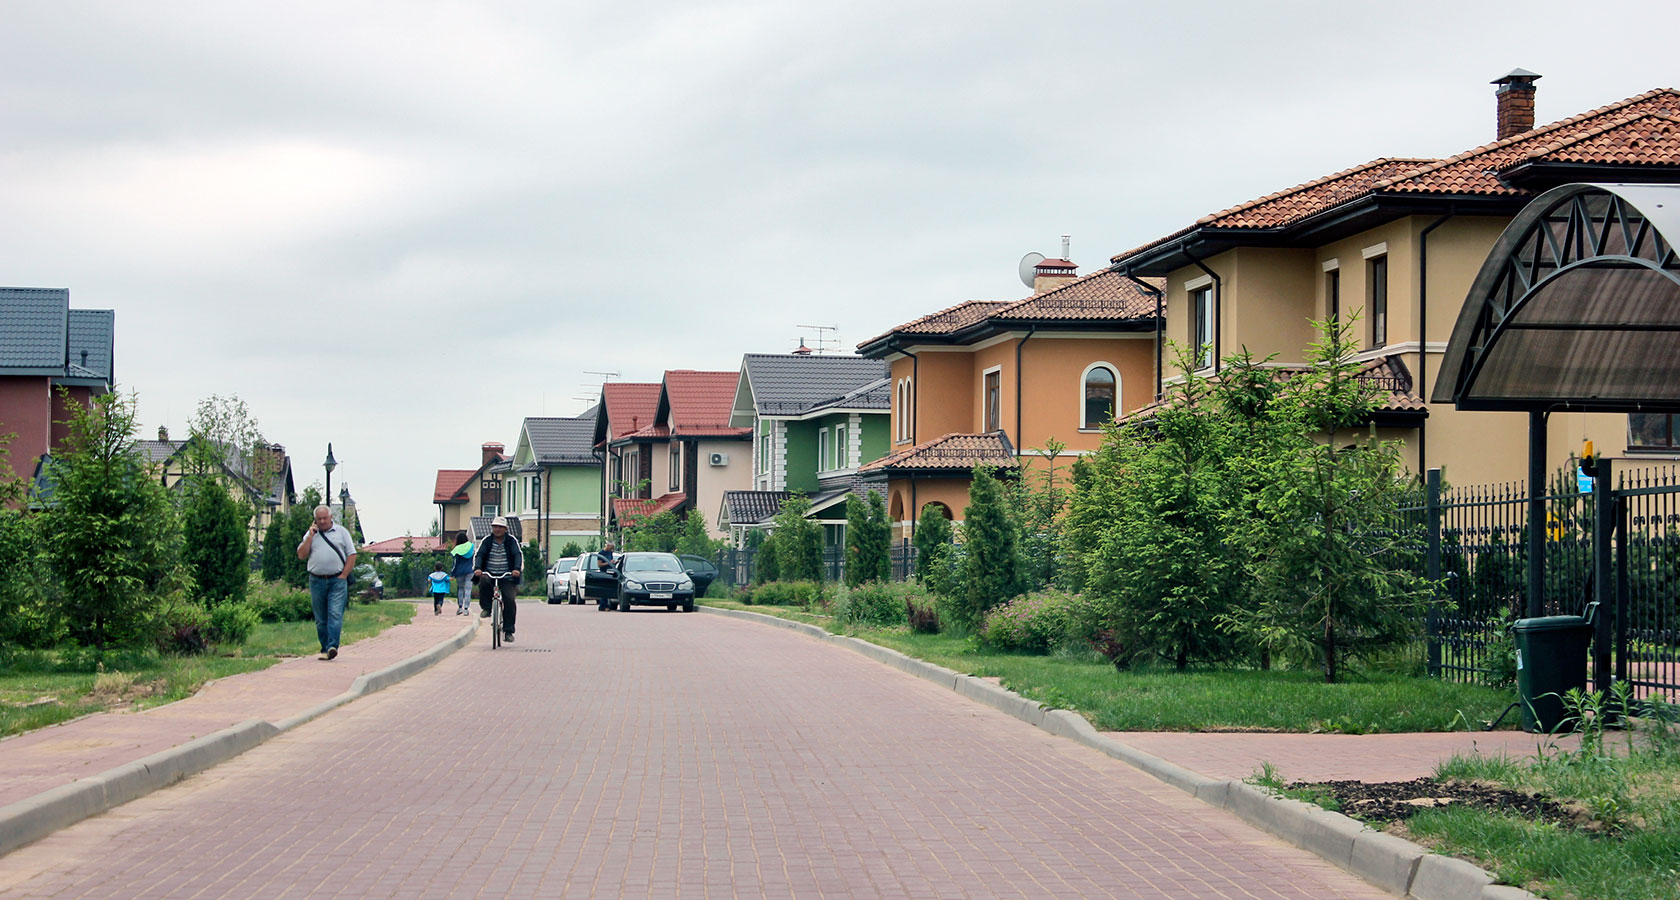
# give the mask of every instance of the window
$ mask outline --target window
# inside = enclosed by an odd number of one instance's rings
[[[1118,378],[1113,369],[1101,364],[1092,366],[1086,373],[1083,386],[1082,419],[1081,429],[1099,429],[1115,417],[1118,406]]]
[[[846,468],[849,464],[849,448],[847,444],[847,425],[838,423],[834,428],[835,438],[834,442],[835,450],[833,458],[835,468]]]
[[[829,429],[822,428],[818,430],[817,441],[817,471],[827,471],[832,468],[831,461],[831,447],[829,443]]]
[[[611,466],[611,481],[609,487],[611,492],[616,494],[619,485],[623,479],[623,464],[622,455],[612,455]]]
[[[682,447],[680,443],[673,442],[670,447],[668,488],[672,491],[680,490],[682,486],[681,474],[682,456]]]
[[[1387,331],[1388,269],[1386,255],[1372,257],[1367,263],[1368,289],[1368,310],[1370,325],[1370,348],[1379,348],[1386,345]]]
[[[530,508],[535,509],[539,509],[541,505],[540,501],[541,493],[541,474],[531,476],[530,489]]]
[[[984,432],[994,432],[1001,429],[1001,370],[995,369],[983,373]]]
[[[913,404],[914,385],[911,379],[906,378],[899,381],[898,386],[896,410],[897,432],[896,437],[899,442],[907,442],[911,440],[914,433],[913,420],[914,413]]]
[[[1670,452],[1680,452],[1680,415],[1666,414],[1633,413],[1628,415],[1628,450],[1652,450]]]
[[[1190,291],[1189,295],[1193,319],[1191,337],[1195,350],[1198,369],[1210,367],[1214,364],[1214,331],[1213,287],[1209,286]]]
[[[498,506],[494,504],[483,504],[481,507],[481,516],[494,516],[499,515]]]
[[[758,454],[757,472],[766,474],[769,470],[770,442],[770,436],[771,430],[770,423],[766,422],[761,426],[757,448]]]

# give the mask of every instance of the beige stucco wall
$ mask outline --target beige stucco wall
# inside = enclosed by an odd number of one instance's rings
[[[961,522],[968,502],[969,478],[916,478],[913,487],[909,479],[889,479],[886,498],[894,542],[910,537],[912,524],[920,515],[923,508],[929,503],[940,502],[948,506],[955,521]]]
[[[1051,437],[1062,442],[1070,450],[1094,450],[1101,444],[1101,429],[1082,429],[1084,373],[1097,362],[1113,365],[1120,378],[1118,404],[1122,413],[1154,401],[1154,342],[1152,334],[1135,337],[1088,338],[1038,334],[1022,343],[1022,394],[1025,398],[1019,435],[1012,417],[1005,420],[1005,427],[1019,450],[1042,448]],[[1014,385],[1012,376],[1004,384],[1005,408],[1012,411]]]
[[[706,523],[709,534],[715,539],[727,538],[729,532],[718,527],[718,512],[721,508],[724,491],[752,489],[753,468],[752,443],[746,440],[701,440],[696,443],[698,457],[697,484],[691,495],[694,515],[700,515]],[[709,462],[712,453],[727,454],[728,462],[726,466],[712,466]]]

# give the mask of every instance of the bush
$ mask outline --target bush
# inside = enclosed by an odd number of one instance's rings
[[[908,620],[908,608],[912,597],[921,598],[931,606],[931,600],[924,590],[912,585],[869,582],[849,590],[842,601],[836,603],[836,616],[845,623],[883,626],[904,625]]]
[[[65,623],[50,595],[55,586],[48,576],[46,568],[38,553],[39,544],[32,519],[19,512],[0,508],[0,576],[0,647],[21,648],[41,648],[53,646],[66,635]]]
[[[1047,590],[1022,596],[994,609],[986,615],[979,630],[978,639],[981,646],[993,650],[1044,654],[1061,647],[1086,646],[1093,631],[1095,617],[1092,605],[1081,596],[1055,590]]]
[[[222,483],[200,474],[189,481],[182,509],[183,523],[187,537],[182,548],[183,560],[195,580],[202,598],[210,606],[243,600],[249,578],[249,553],[247,529],[251,516],[250,509],[236,502]]]
[[[742,602],[749,604],[787,606],[819,607],[825,605],[826,598],[822,583],[811,581],[775,581],[755,586],[749,591],[743,589]]]
[[[312,600],[306,591],[299,591],[282,582],[268,582],[260,585],[253,585],[246,603],[262,622],[276,623],[313,620]]]
[[[755,566],[754,579],[755,584],[763,584],[777,582],[780,576],[779,555],[776,548],[774,534],[764,536],[757,542],[754,557]],[[758,531],[753,531],[754,536],[762,533]]]
[[[905,601],[908,624],[912,632],[923,634],[937,634],[942,630],[936,603],[933,598],[924,596],[919,603],[915,597],[906,596]]]
[[[204,607],[179,595],[175,595],[164,600],[156,607],[153,619],[154,641],[156,648],[163,653],[177,655],[197,655],[206,652],[211,642],[210,614]]]
[[[223,603],[213,608],[209,615],[209,639],[212,643],[227,645],[240,645],[245,643],[260,620],[258,614],[248,603]]]
[[[1019,525],[1009,507],[1003,486],[989,469],[981,467],[974,470],[970,488],[970,503],[965,510],[963,530],[965,554],[961,571],[962,587],[951,595],[954,618],[964,627],[977,627],[991,609],[1019,595],[1026,588],[1019,549]]]

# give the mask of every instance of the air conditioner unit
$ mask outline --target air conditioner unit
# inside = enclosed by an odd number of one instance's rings
[[[714,452],[709,455],[709,465],[714,466],[724,466],[728,465],[729,459],[728,454],[720,452]]]

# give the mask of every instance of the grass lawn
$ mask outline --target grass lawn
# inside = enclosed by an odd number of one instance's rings
[[[20,651],[0,665],[0,738],[102,711],[116,709],[142,709],[189,697],[211,680],[269,667],[288,657],[314,654],[318,651],[314,622],[259,623],[245,645],[223,655],[184,657],[137,651],[112,651],[101,666],[86,651]],[[352,603],[347,610],[342,639],[347,644],[411,620],[416,606],[407,602],[383,602],[371,605]]]
[[[998,677],[1005,687],[1045,704],[1078,711],[1102,731],[1193,731],[1252,730],[1360,733],[1463,730],[1470,723],[1494,719],[1512,699],[1510,691],[1400,675],[1349,672],[1343,682],[1327,686],[1318,672],[1291,670],[1194,669],[1182,673],[1167,669],[1142,669],[1120,672],[1096,655],[1074,656],[1009,654],[978,650],[968,637],[914,634],[901,628],[853,628],[849,634],[967,674]],[[780,616],[839,630],[832,618],[796,609],[707,599],[704,604]]]

